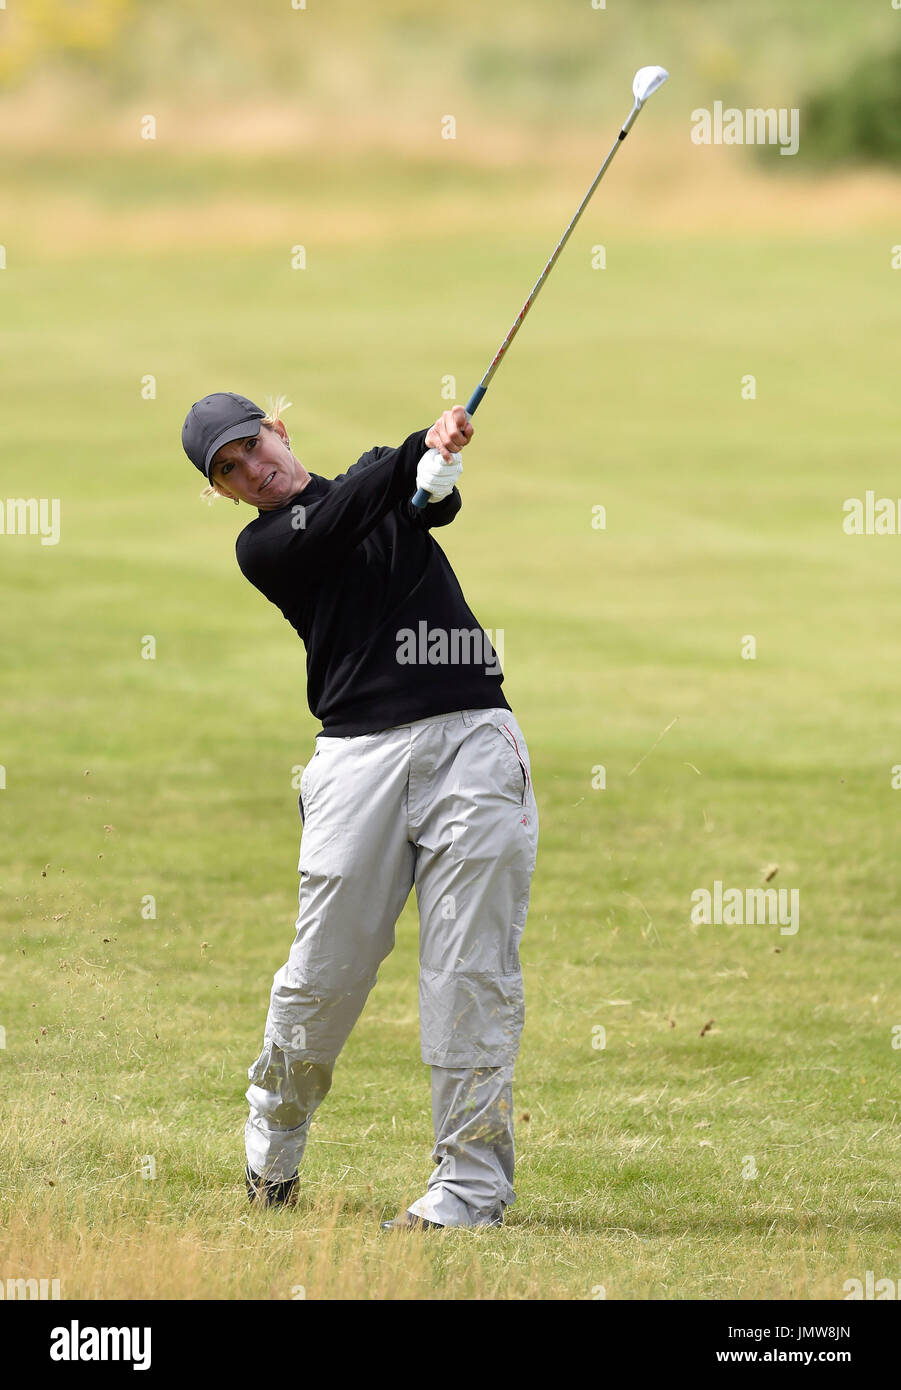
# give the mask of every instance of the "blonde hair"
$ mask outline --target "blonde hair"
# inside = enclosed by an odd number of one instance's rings
[[[275,396],[266,398],[267,413],[261,421],[261,427],[265,426],[271,429],[281,417],[283,411],[290,408],[292,404],[283,393]],[[210,504],[217,498],[222,496],[212,484],[208,484],[201,492],[200,497]]]

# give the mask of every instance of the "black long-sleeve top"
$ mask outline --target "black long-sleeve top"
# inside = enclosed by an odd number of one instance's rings
[[[312,473],[307,486],[277,509],[262,512],[237,536],[236,555],[243,574],[283,613],[306,647],[308,705],[328,736],[363,735],[457,709],[509,707],[501,691],[503,676],[493,647],[470,609],[446,556],[429,532],[452,521],[463,504],[456,488],[447,498],[420,511],[411,505],[417,465],[426,447],[426,429],[411,435],[397,448],[376,447],[332,481]]]

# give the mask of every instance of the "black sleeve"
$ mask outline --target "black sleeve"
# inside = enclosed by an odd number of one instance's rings
[[[424,529],[431,529],[448,525],[452,522],[462,507],[462,497],[455,486],[447,497],[436,503],[430,503],[423,509],[415,508],[409,499],[401,504],[405,516],[414,524]]]
[[[236,545],[238,562],[244,575],[259,588],[265,584],[268,575],[290,569],[292,576],[313,579],[352,550],[395,506],[413,496],[417,466],[425,450],[427,428],[411,435],[397,448],[380,447],[367,453],[345,473],[336,478],[325,496],[304,506],[302,491],[296,502],[274,514],[261,537],[241,532]]]

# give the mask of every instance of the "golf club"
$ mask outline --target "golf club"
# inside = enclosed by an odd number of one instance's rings
[[[466,406],[467,416],[471,418],[484,397],[488,387],[525,317],[554,266],[602,178],[646,101],[667,79],[669,74],[664,68],[652,65],[643,67],[636,72],[633,83],[634,104],[616,139],[576,212],[539,277],[481,381],[472,394]],[[429,503],[430,494],[420,487],[413,496],[412,504],[421,510]]]

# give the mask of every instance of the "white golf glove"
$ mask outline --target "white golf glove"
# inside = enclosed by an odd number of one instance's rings
[[[450,494],[462,472],[462,461],[460,453],[453,455],[453,463],[446,462],[440,452],[433,448],[424,454],[418,465],[416,477],[416,486],[430,493],[430,503],[438,502]]]

